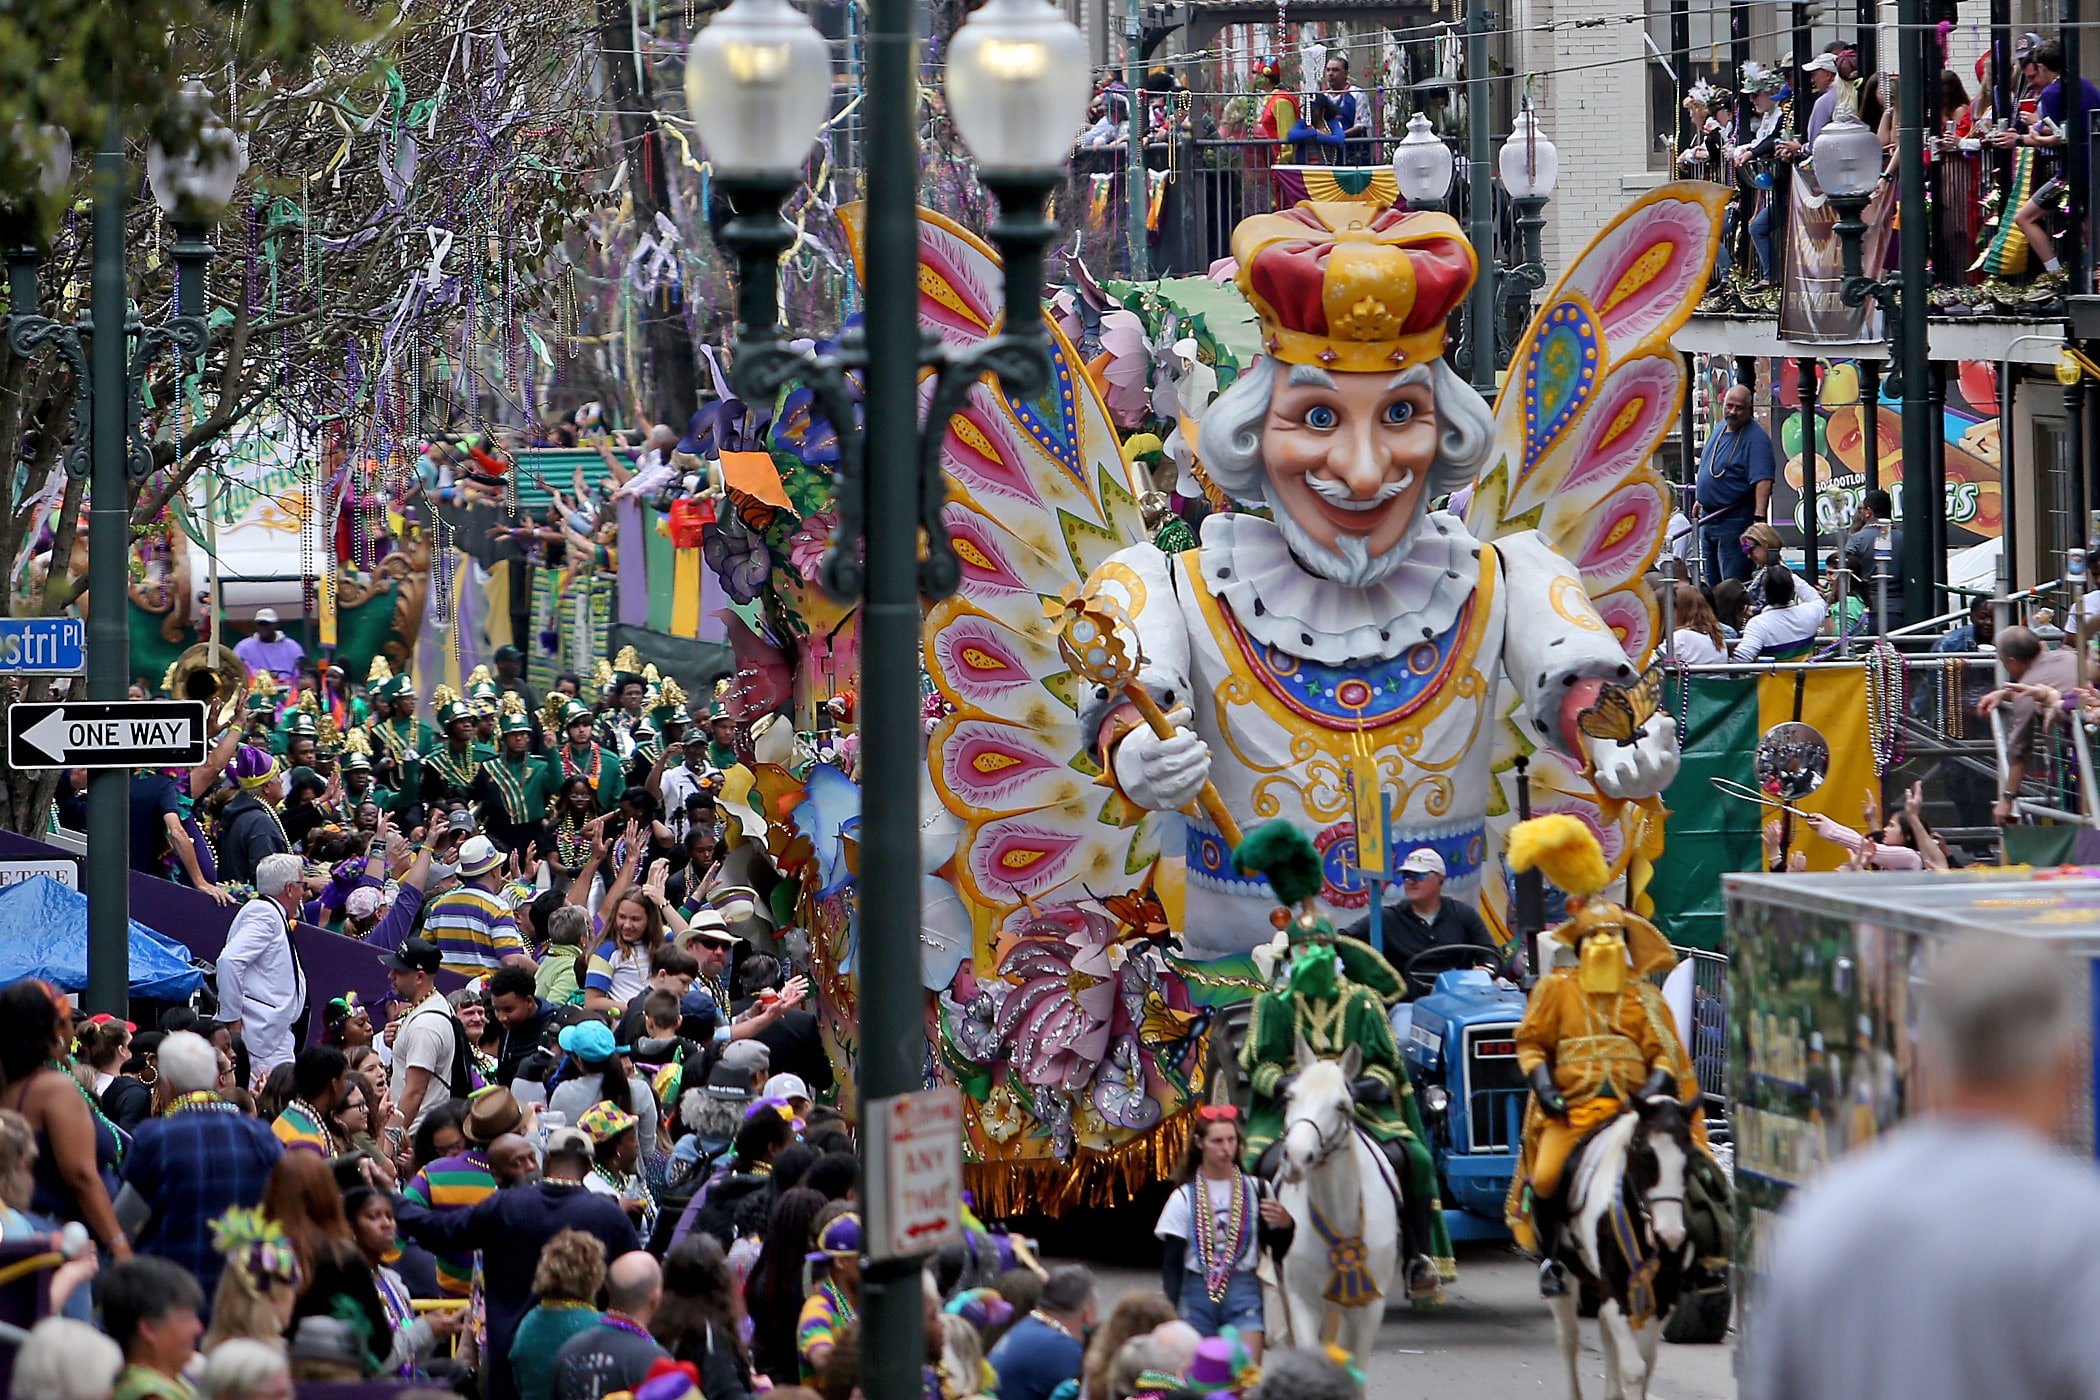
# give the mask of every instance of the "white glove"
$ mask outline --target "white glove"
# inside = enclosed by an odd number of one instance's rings
[[[1612,739],[1598,740],[1583,735],[1583,743],[1591,763],[1593,778],[1599,790],[1607,796],[1618,799],[1640,798],[1660,794],[1674,777],[1680,765],[1675,718],[1659,712],[1645,722],[1646,734],[1629,746]]]
[[[1207,744],[1187,727],[1192,715],[1188,706],[1177,706],[1166,715],[1175,732],[1171,737],[1161,738],[1146,725],[1134,729],[1120,741],[1113,758],[1115,778],[1126,796],[1140,806],[1152,810],[1179,810],[1195,800],[1208,778],[1212,754]]]

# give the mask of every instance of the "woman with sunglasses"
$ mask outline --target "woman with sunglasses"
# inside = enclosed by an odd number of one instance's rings
[[[1255,1270],[1262,1247],[1287,1253],[1296,1225],[1264,1181],[1240,1170],[1245,1134],[1238,1107],[1228,1104],[1200,1108],[1186,1158],[1154,1232],[1163,1243],[1162,1288],[1183,1318],[1205,1336],[1216,1336],[1226,1324],[1234,1325],[1257,1365],[1263,1349],[1263,1295]]]

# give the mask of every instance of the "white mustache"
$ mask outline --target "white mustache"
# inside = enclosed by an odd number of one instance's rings
[[[1332,479],[1309,474],[1304,477],[1306,484],[1328,504],[1342,510],[1357,512],[1371,510],[1391,500],[1408,489],[1414,482],[1414,474],[1410,469],[1399,480],[1386,482],[1370,498],[1359,499],[1342,483]]]

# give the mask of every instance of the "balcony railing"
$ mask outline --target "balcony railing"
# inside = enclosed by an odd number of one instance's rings
[[[1340,148],[1314,148],[1302,162],[1270,140],[1198,138],[1148,144],[1144,151],[1147,185],[1144,243],[1148,275],[1204,275],[1215,261],[1229,256],[1231,232],[1242,219],[1287,205],[1304,181],[1277,167],[1316,167],[1346,189],[1371,173],[1390,175],[1393,139],[1369,136]],[[1130,161],[1127,149],[1077,152],[1055,209],[1069,246],[1075,242],[1090,272],[1102,279],[1128,277],[1132,271]],[[1520,247],[1512,209],[1497,193],[1495,256],[1506,264],[1517,261]],[[1462,158],[1445,209],[1464,224],[1468,217],[1468,195]]]

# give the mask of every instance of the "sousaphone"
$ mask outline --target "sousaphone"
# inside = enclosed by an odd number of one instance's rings
[[[192,646],[179,655],[164,678],[164,687],[173,698],[204,701],[208,707],[209,729],[214,735],[237,722],[241,705],[251,680],[249,669],[228,644],[220,643],[217,667],[210,662],[211,644],[207,641]]]

